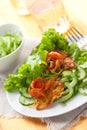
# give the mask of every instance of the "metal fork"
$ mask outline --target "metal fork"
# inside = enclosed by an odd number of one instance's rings
[[[71,26],[67,32],[66,33],[66,37],[69,42],[73,42],[77,43],[80,47],[83,47],[85,44],[87,47],[87,37],[85,36],[76,29],[75,27]]]

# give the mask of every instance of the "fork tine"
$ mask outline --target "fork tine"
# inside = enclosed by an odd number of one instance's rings
[[[74,32],[76,36],[76,33],[79,34],[79,35],[82,39],[84,36],[74,27],[72,27],[72,29]],[[77,34],[77,36],[78,36],[78,35]]]
[[[73,40],[70,34],[67,32],[67,38],[69,41],[73,41]]]
[[[67,32],[67,39],[72,42],[73,41],[77,42],[81,39],[85,37],[74,27],[72,25],[69,30]]]
[[[75,34],[72,30],[73,29],[69,30],[68,30],[67,34],[68,38],[72,41],[76,41],[76,43],[78,39],[77,38]]]

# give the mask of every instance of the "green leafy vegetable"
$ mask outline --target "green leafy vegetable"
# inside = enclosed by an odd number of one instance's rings
[[[69,48],[69,44],[67,40],[65,39],[63,35],[60,35],[57,31],[56,33],[55,29],[51,28],[49,29],[45,32],[43,33],[41,41],[37,47],[32,51],[32,54],[38,52],[42,50],[46,50],[49,51],[54,50],[58,48],[58,49],[63,50],[67,52],[68,52]]]
[[[21,43],[22,39],[22,34],[18,32],[14,34],[8,33],[7,33],[4,35],[0,37],[0,58],[9,54],[18,48],[18,47]]]

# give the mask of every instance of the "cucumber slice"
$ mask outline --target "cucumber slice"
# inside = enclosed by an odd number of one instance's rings
[[[65,77],[71,76],[72,74],[73,73],[69,70],[66,70],[62,72],[62,75]]]
[[[87,96],[87,88],[79,88],[79,93],[83,95]]]
[[[34,104],[34,100],[35,99],[31,98],[30,99],[25,97],[21,95],[19,97],[19,101],[22,105],[27,106],[33,105]]]
[[[85,78],[86,77],[86,73],[84,69],[80,67],[78,67],[79,72],[78,75],[78,79],[81,80]]]
[[[74,92],[74,87],[73,89],[72,87],[67,90],[69,91],[68,94],[65,95],[60,98],[60,102],[62,103],[67,101],[68,100],[73,96]]]
[[[87,68],[87,61],[85,62],[81,65],[79,66],[82,67],[83,69]]]
[[[32,97],[28,92],[28,88],[24,87],[23,87],[19,89],[20,94],[26,98],[32,98]]]

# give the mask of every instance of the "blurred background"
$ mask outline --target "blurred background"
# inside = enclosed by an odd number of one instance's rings
[[[24,29],[24,31],[26,35],[36,36],[41,36],[42,31],[44,26],[49,26],[50,24],[54,24],[58,21],[61,16],[63,16],[67,17],[70,22],[71,23],[79,29],[85,34],[87,34],[87,29],[86,31],[87,23],[87,17],[86,13],[87,7],[87,0],[3,0],[2,3],[1,5],[0,3],[0,9],[3,11],[0,11],[0,24],[10,22],[20,24]],[[35,34],[33,34],[34,29],[35,30],[38,32]],[[29,30],[32,30],[32,32],[29,32]],[[85,26],[85,28],[82,27]],[[33,26],[33,28],[31,27]],[[32,23],[32,26],[31,25]]]

